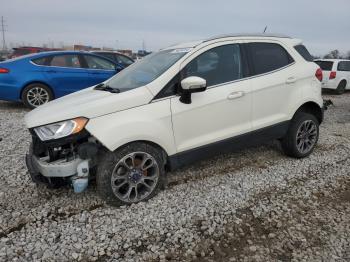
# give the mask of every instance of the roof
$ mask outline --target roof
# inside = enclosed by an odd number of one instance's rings
[[[226,34],[214,36],[209,38],[203,41],[205,42],[213,40],[222,38],[237,37],[260,37],[277,38],[290,38],[292,37],[281,34],[276,34],[258,33],[241,33],[237,34]]]
[[[223,38],[231,38],[238,37],[236,38],[243,37],[256,37],[277,38],[294,39],[289,36],[281,34],[277,34],[259,33],[241,33],[237,34],[226,34],[214,36],[206,39],[184,43],[177,44],[169,47],[165,48],[165,50],[170,49],[190,48],[193,48],[197,46],[202,43]],[[296,42],[300,42],[299,38]]]

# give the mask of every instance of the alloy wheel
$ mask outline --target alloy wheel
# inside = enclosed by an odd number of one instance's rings
[[[300,153],[305,154],[312,150],[316,143],[318,134],[317,126],[314,121],[310,120],[305,120],[307,121],[302,122],[297,132],[296,141],[297,148]]]
[[[43,88],[38,86],[30,89],[27,94],[27,100],[30,105],[34,107],[37,107],[46,103],[49,102],[49,96],[48,91]]]
[[[116,197],[123,201],[127,203],[135,203],[145,199],[153,192],[156,187],[159,177],[159,168],[157,162],[154,157],[147,153],[143,152],[134,152],[127,155],[120,160],[119,160],[114,169],[111,178],[111,186],[114,193]]]

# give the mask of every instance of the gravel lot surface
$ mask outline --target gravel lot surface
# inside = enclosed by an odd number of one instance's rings
[[[0,261],[30,261],[34,260],[53,261],[244,261],[350,261],[350,93],[340,96],[326,95],[336,104],[326,112],[325,121],[321,127],[319,145],[309,158],[301,160],[287,158],[282,154],[277,142],[204,161],[170,175],[168,188],[150,201],[126,207],[114,208],[105,205],[97,196],[95,186],[91,185],[85,193],[75,195],[70,188],[52,190],[35,186],[30,180],[25,167],[24,156],[31,138],[22,121],[26,111],[20,104],[0,102],[0,191]]]

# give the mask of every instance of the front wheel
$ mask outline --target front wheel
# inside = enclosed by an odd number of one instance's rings
[[[302,158],[307,156],[311,154],[315,147],[317,143],[319,136],[319,123],[315,116],[311,114],[303,112],[300,112],[295,115],[290,124],[290,126],[285,137],[281,141],[282,148],[285,154],[292,157],[298,158]]]
[[[164,162],[161,151],[149,144],[135,142],[137,143],[132,143],[114,152],[107,152],[98,166],[96,179],[97,183],[97,189],[101,197],[110,204],[115,206],[126,205],[142,201],[146,201],[156,195],[165,184],[165,177]]]
[[[29,108],[33,109],[47,103],[53,99],[53,95],[52,92],[49,87],[43,84],[39,83],[34,83],[25,87],[22,93],[22,97],[21,98],[23,103]]]

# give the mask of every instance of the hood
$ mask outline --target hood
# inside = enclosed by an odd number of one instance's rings
[[[41,106],[26,114],[25,118],[25,122],[28,128],[39,126],[61,121],[78,117],[85,117],[89,119],[119,111],[146,104],[152,100],[153,96],[150,92],[146,86],[119,93],[111,93],[107,91],[95,90],[91,87],[83,90],[63,97],[52,101],[46,104]]]

